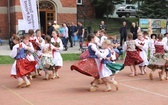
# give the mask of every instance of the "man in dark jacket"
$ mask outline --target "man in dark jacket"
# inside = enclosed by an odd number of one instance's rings
[[[52,31],[55,30],[51,22],[47,23],[49,24],[49,29],[48,27],[47,33],[51,38],[52,36]]]
[[[126,22],[124,20],[123,25],[120,29],[119,31],[120,33],[120,45],[121,47],[123,43],[123,39],[125,43],[127,36],[127,31]]]
[[[132,28],[131,26],[130,31],[133,35],[133,38],[134,40],[137,39],[137,34],[138,28],[134,22],[132,24]]]

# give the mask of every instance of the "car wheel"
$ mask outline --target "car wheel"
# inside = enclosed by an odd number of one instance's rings
[[[129,13],[128,13],[124,16],[128,18],[130,15]]]
[[[117,16],[121,18],[122,16],[123,15],[119,15]]]

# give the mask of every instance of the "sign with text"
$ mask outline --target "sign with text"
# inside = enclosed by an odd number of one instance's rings
[[[25,31],[28,32],[29,28],[30,29],[36,30],[39,29],[38,19],[37,10],[36,0],[20,0],[21,7],[23,18],[24,23],[25,21],[25,29],[26,27]]]

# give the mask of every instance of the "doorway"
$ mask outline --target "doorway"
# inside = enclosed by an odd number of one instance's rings
[[[45,33],[46,35],[46,17],[45,12],[42,12],[41,10],[40,15],[40,22],[42,33]]]
[[[55,12],[55,7],[52,2],[48,1],[40,1],[39,6],[40,17],[40,21],[41,29],[42,33],[47,34],[47,31],[49,27],[48,24],[49,22],[53,22],[55,19],[55,14],[56,10]]]

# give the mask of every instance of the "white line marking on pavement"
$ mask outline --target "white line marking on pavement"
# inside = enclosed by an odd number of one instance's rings
[[[138,79],[131,79],[119,80],[118,81],[122,82],[133,81],[144,80],[148,80],[148,78],[140,78]]]
[[[118,84],[125,86],[126,87],[127,87],[137,90],[141,91],[152,94],[156,95],[161,97],[168,98],[168,96],[158,93],[153,92],[143,89],[132,86],[121,83]]]
[[[24,101],[28,103],[30,105],[34,105],[34,104],[24,98],[15,92],[11,89],[4,85],[2,85],[3,87],[15,95],[20,98]]]

